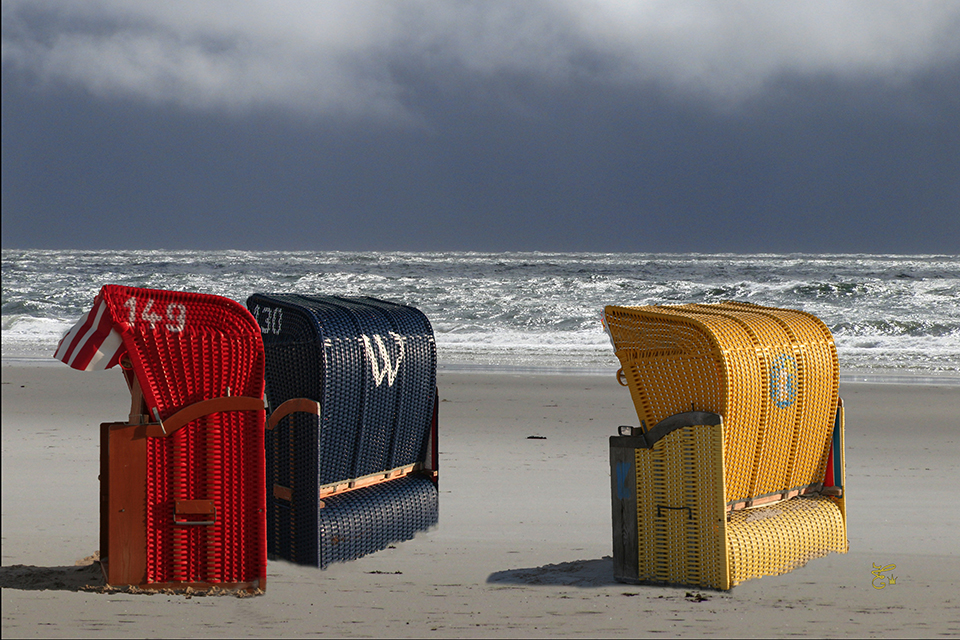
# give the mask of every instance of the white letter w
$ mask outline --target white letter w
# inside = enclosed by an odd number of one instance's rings
[[[380,335],[373,335],[373,341],[376,343],[380,358],[375,353],[369,337],[365,335],[362,336],[367,356],[370,362],[375,382],[378,388],[386,376],[389,386],[393,386],[404,354],[405,338],[391,331],[389,335],[396,343],[398,347],[398,355],[395,362],[391,365],[391,358],[383,339]],[[383,362],[382,369],[380,362],[381,358]]]

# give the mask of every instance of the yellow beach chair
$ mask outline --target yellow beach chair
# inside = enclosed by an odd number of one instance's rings
[[[827,552],[847,552],[843,447],[843,408],[838,393],[838,361],[831,332],[820,320],[808,313],[733,302],[717,304],[605,308],[605,322],[622,367],[617,378],[629,388],[642,426],[622,428],[610,441],[615,579],[628,583],[657,582],[728,589],[749,578],[786,573]]]

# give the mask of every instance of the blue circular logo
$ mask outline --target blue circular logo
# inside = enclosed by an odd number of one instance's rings
[[[785,408],[791,406],[796,401],[798,368],[796,361],[792,355],[780,354],[772,361],[770,374],[771,386],[771,398],[778,407]]]

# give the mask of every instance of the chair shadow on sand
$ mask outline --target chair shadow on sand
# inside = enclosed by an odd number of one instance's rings
[[[611,586],[619,584],[613,577],[613,560],[609,555],[599,559],[583,560],[544,565],[539,567],[514,569],[495,572],[488,577],[487,583],[499,584],[572,586],[586,588]]]
[[[95,555],[79,561],[73,566],[48,567],[23,565],[0,566],[0,588],[36,591],[49,590],[74,591],[85,591],[104,587],[105,583],[100,566]]]

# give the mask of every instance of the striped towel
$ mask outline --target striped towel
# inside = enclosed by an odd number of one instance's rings
[[[54,356],[72,368],[83,371],[105,370],[118,364],[121,357],[126,351],[117,325],[101,291],[95,299],[93,308],[88,312],[62,337]]]

